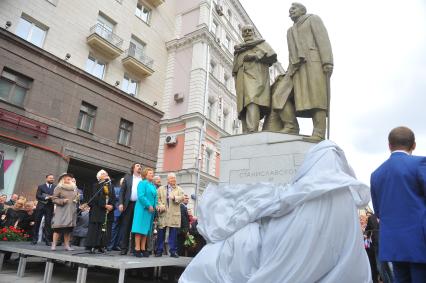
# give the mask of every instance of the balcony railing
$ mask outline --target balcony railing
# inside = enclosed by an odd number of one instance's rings
[[[153,74],[154,70],[153,69],[154,60],[144,54],[144,50],[140,48],[135,47],[131,47],[125,51],[125,55],[123,61],[123,65],[129,70],[134,73],[143,77],[149,76]]]
[[[125,51],[125,56],[129,56],[133,57],[145,65],[150,68],[152,68],[154,63],[154,60],[149,57],[145,55],[143,49],[139,48],[133,48],[131,47]]]
[[[119,48],[121,48],[121,47],[123,43],[123,39],[122,39],[111,31],[101,24],[97,24],[91,27],[90,32],[91,34],[95,33],[97,34],[106,40],[110,43]]]
[[[123,40],[109,29],[99,23],[90,28],[90,34],[87,38],[87,43],[92,47],[94,51],[99,52],[104,55],[105,58],[109,59],[113,59],[117,57],[123,53],[123,51],[121,48],[123,44]]]

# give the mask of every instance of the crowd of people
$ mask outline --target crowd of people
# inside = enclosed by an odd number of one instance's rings
[[[120,251],[121,255],[131,254],[137,257],[148,257],[153,253],[157,258],[167,254],[176,259],[180,255],[189,255],[184,243],[191,232],[197,239],[199,244],[203,244],[203,238],[196,232],[197,219],[188,207],[189,197],[176,182],[176,176],[173,172],[167,175],[167,183],[163,187],[161,177],[154,175],[154,170],[150,168],[142,168],[142,164],[136,163],[131,166],[130,173],[114,184],[106,170],[100,170],[96,176],[97,181],[90,189],[80,190],[77,186],[77,181],[72,174],[65,173],[60,176],[56,185],[54,175],[48,174],[45,178],[45,183],[38,186],[35,201],[29,201],[24,197],[13,194],[7,202],[7,195],[0,196],[1,226],[18,228],[26,232],[33,245],[42,242],[51,247],[52,252],[56,250],[58,245],[63,245],[63,249],[69,251],[74,250],[72,246],[83,246],[91,253],[105,253],[109,251]],[[193,249],[189,249],[189,254],[193,256]]]

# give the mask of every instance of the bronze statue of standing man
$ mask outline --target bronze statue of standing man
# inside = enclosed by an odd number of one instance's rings
[[[312,118],[313,122],[313,131],[311,141],[319,141],[325,139],[327,113],[329,105],[329,79],[333,70],[333,55],[327,31],[321,19],[316,15],[308,14],[305,6],[299,3],[293,3],[289,11],[290,17],[295,24],[287,30],[287,39],[289,54],[289,65],[286,75],[287,83],[283,80],[287,87],[281,88],[287,90],[286,94],[281,93],[273,94],[287,96],[286,102],[283,108],[272,104],[276,112],[278,107],[280,116],[284,124],[283,133],[298,134],[299,128],[296,117],[303,117]]]
[[[277,55],[267,43],[262,39],[256,39],[253,25],[250,25],[242,27],[242,35],[244,43],[236,45],[234,50],[233,73],[237,96],[237,102],[238,118],[242,121],[243,133],[257,132],[259,127],[259,122],[262,118],[270,113],[271,109],[271,97],[270,84],[269,67],[277,61]]]

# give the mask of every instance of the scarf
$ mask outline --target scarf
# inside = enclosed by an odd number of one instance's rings
[[[251,49],[255,47],[259,44],[263,43],[266,40],[261,39],[257,39],[257,40],[250,41],[240,44],[236,45],[234,48],[234,55],[236,56],[239,54]]]

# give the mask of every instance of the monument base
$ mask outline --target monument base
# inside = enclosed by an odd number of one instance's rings
[[[221,139],[220,184],[243,184],[263,182],[276,183],[289,183],[302,163],[306,153],[315,143],[304,141],[304,136],[287,134],[272,132],[258,132],[256,133],[225,137]]]

